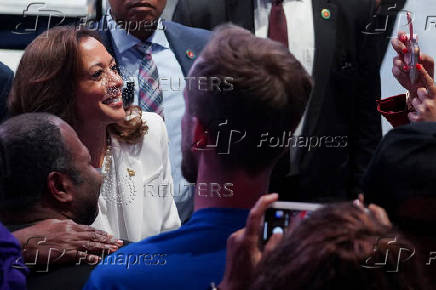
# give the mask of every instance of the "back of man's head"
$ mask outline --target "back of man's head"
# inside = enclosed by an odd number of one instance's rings
[[[44,113],[27,113],[11,118],[0,125],[0,208],[10,210],[20,210],[29,208],[41,200],[42,196],[48,191],[47,185],[47,181],[49,173],[55,171],[67,173],[74,181],[79,182],[79,175],[72,166],[72,157],[64,142],[59,126],[63,123],[67,124],[60,119],[52,115]]]
[[[436,187],[436,123],[416,123],[390,130],[378,147],[369,166],[364,180],[365,194],[365,201],[376,204],[385,208],[391,220],[400,226],[401,230],[419,232],[426,235],[435,234],[434,225],[436,221],[436,195],[435,191]]]
[[[255,290],[259,289],[266,290],[270,289],[321,290],[350,289],[360,290],[373,289],[385,290],[410,289],[422,290],[429,289],[422,272],[421,261],[414,256],[414,247],[392,228],[382,224],[373,214],[351,204],[340,204],[326,207],[314,212],[293,229],[288,232],[276,248],[262,260],[255,274],[255,281],[250,289]]]
[[[287,48],[279,43],[267,39],[257,38],[248,31],[235,26],[227,25],[217,29],[210,41],[191,70],[190,75],[195,81],[187,84],[188,111],[191,115],[197,117],[208,133],[209,143],[217,145],[216,150],[221,161],[230,168],[239,168],[255,174],[273,164],[292,142],[292,134],[301,118],[312,88],[311,78]]]

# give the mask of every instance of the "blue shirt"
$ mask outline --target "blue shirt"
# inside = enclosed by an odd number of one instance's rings
[[[199,210],[194,213],[191,219],[178,230],[164,233],[124,247],[106,258],[92,273],[84,289],[185,289],[189,290],[202,289],[209,289],[211,281],[217,284],[222,280],[225,268],[226,245],[227,239],[234,231],[244,227],[249,211],[244,209],[209,208]]]
[[[26,267],[24,266],[21,255],[21,250],[20,246],[18,242],[12,234],[0,223],[0,290],[18,289],[26,289],[26,275],[28,271]]]
[[[193,207],[192,196],[192,186],[182,177],[181,168],[181,161],[182,157],[181,148],[181,120],[185,110],[185,104],[183,94],[186,83],[182,70],[164,32],[162,23],[159,21],[158,29],[146,41],[152,43],[152,58],[158,69],[160,83],[163,95],[163,108],[169,139],[169,148],[171,168],[174,185],[174,197],[182,223],[192,214]],[[139,89],[138,78],[140,62],[144,56],[134,47],[142,41],[117,26],[110,13],[107,13],[108,26],[114,29],[110,29],[113,41],[114,52],[124,81],[135,82],[135,93],[134,104],[138,104]]]

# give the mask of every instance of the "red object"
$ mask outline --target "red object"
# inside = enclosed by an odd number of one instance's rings
[[[409,66],[408,65],[404,65],[403,67],[403,71],[406,72],[410,71],[409,70]]]
[[[275,41],[281,42],[283,44],[288,48],[288,35],[286,17],[284,11],[283,4],[283,0],[276,0],[272,2],[272,7],[269,18],[268,35],[269,38]]]
[[[422,69],[423,71],[423,66],[420,64],[416,64],[416,69],[421,71]]]
[[[404,34],[403,33],[400,37],[400,41],[404,43],[407,42],[407,36]]]
[[[402,52],[404,53],[402,54],[406,54],[408,51],[408,49],[407,48],[403,48]]]
[[[410,122],[408,118],[408,113],[406,101],[406,95],[404,94],[399,95],[380,100],[377,101],[377,109],[387,120],[393,127],[396,127],[407,124]]]

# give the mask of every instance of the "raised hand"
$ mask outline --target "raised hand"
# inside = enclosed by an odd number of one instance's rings
[[[262,256],[272,250],[282,238],[282,234],[274,234],[269,240],[265,247],[263,253],[259,248],[259,240],[261,232],[263,216],[266,210],[271,203],[278,200],[278,194],[263,195],[251,210],[247,220],[246,226],[242,229],[235,232],[228,238],[227,243],[226,268],[223,280],[219,285],[219,289],[228,290],[241,290],[249,289],[249,284],[252,280],[254,271]]]
[[[403,87],[409,91],[411,96],[410,101],[417,97],[417,89],[425,86],[422,79],[419,79],[414,83],[411,82],[409,74],[411,68],[407,64],[406,60],[407,56],[410,52],[408,50],[408,43],[410,40],[409,36],[404,32],[400,31],[397,38],[392,39],[392,45],[394,49],[398,54],[393,60],[393,65],[392,72],[394,76],[399,82]],[[434,75],[434,62],[433,58],[425,54],[421,54],[419,62],[425,69],[429,74],[432,79]]]
[[[411,103],[414,109],[414,112],[410,112],[408,115],[410,122],[436,122],[436,86],[432,77],[427,70],[423,67],[418,65],[417,70],[419,74],[420,82],[424,84],[424,86],[417,89],[417,97],[412,100]]]

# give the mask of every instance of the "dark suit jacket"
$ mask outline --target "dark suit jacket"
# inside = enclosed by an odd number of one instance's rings
[[[187,75],[193,63],[209,40],[211,33],[207,30],[189,27],[170,21],[164,21],[164,30],[170,46],[175,55],[177,60],[181,66],[184,76]],[[101,21],[103,27],[100,31],[100,35],[109,53],[111,53],[116,58],[113,47],[112,35],[107,27],[107,23],[104,17]],[[187,52],[189,50],[196,56],[193,58],[188,57]]]
[[[8,96],[12,83],[14,77],[14,73],[9,69],[9,67],[0,62],[0,122],[4,120],[6,118],[7,112],[7,102]]]
[[[375,149],[381,138],[381,123],[380,116],[376,110],[376,100],[380,98],[380,85],[379,68],[388,42],[388,38],[394,22],[392,16],[387,32],[382,34],[372,33],[369,29],[376,29],[372,16],[375,11],[375,0],[312,0],[315,38],[315,54],[313,75],[314,85],[302,133],[306,138],[300,144],[291,172],[289,168],[289,156],[280,161],[271,178],[271,190],[278,191],[283,199],[300,200],[347,199],[361,191],[360,180]],[[230,21],[254,32],[254,6],[252,0],[225,0],[221,1],[199,0],[180,0],[174,14],[173,20],[189,26],[211,29],[220,24]],[[321,15],[322,9],[330,9],[331,19],[324,19]],[[310,140],[318,146],[309,149]]]

